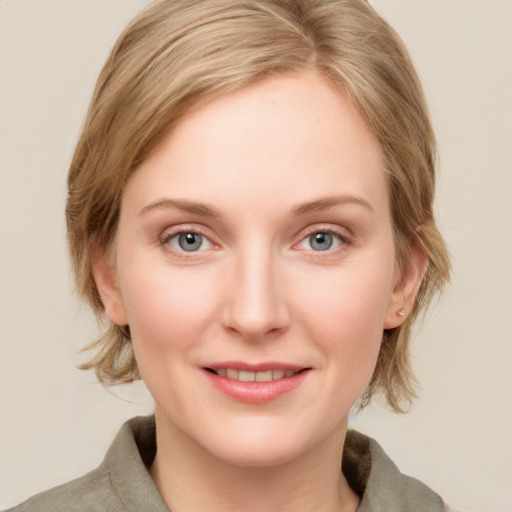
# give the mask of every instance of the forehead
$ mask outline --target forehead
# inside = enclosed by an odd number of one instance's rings
[[[139,168],[128,184],[126,195],[136,189],[139,202],[148,200],[166,189],[175,196],[210,201],[212,195],[224,190],[240,196],[249,192],[251,197],[265,196],[271,193],[285,203],[287,199],[301,201],[330,193],[347,193],[366,196],[374,202],[387,186],[381,152],[378,142],[358,111],[340,92],[315,72],[293,75],[280,75],[265,79],[252,85],[216,98],[197,107],[181,120],[167,135],[161,144]]]

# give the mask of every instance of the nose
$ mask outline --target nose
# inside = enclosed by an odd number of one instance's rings
[[[288,329],[290,321],[289,309],[287,305],[282,275],[280,276],[278,266],[270,251],[253,251],[238,256],[233,264],[231,277],[228,281],[222,315],[223,326],[231,333],[249,341],[259,341],[276,337],[284,333]]]

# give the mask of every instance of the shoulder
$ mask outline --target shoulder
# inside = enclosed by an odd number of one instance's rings
[[[151,463],[156,452],[155,425],[153,417],[137,417],[125,423],[119,432],[108,451],[102,464],[95,470],[82,477],[35,496],[18,506],[6,512],[120,512],[145,510],[143,512],[169,512],[166,507],[147,469]]]
[[[362,497],[358,512],[443,512],[447,510],[446,506],[440,496],[427,486],[418,480],[402,474],[398,468],[375,440],[355,431],[349,431],[345,445],[343,457],[343,471],[353,489]]]
[[[34,496],[21,504],[5,512],[99,512],[110,511],[115,512],[124,510],[112,489],[108,472],[99,466],[99,468],[79,478]]]

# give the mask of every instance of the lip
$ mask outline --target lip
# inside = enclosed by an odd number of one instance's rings
[[[306,369],[307,367],[282,362],[272,361],[253,364],[241,361],[226,361],[209,364],[206,364],[202,367],[217,370],[223,368],[231,368],[239,370],[258,372],[261,371],[276,370],[280,369],[298,371]]]
[[[254,364],[247,363],[239,361],[228,361],[226,362],[214,363],[206,365],[202,368],[204,374],[215,388],[224,394],[238,401],[247,403],[260,404],[272,401],[289,392],[297,388],[306,378],[311,371],[311,368],[286,363],[276,362],[269,362]],[[262,382],[250,381],[252,382],[244,382],[217,375],[207,369],[217,370],[222,368],[228,368],[256,372],[280,369],[298,371],[293,376],[281,378],[277,380]]]

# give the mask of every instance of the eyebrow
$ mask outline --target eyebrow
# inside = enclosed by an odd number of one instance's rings
[[[368,201],[358,196],[346,194],[348,195],[336,195],[321,198],[294,206],[291,211],[292,214],[299,215],[324,210],[335,206],[347,204],[355,204],[360,205],[373,212],[375,211]],[[156,201],[147,205],[140,210],[140,216],[152,210],[160,209],[175,208],[193,214],[216,218],[221,217],[221,213],[219,209],[209,204],[194,202],[188,200],[178,199],[168,199],[170,198]]]
[[[221,215],[220,210],[211,205],[179,199],[163,199],[152,203],[142,208],[139,215],[142,215],[152,210],[161,209],[173,208],[190,213],[210,217],[220,217]]]
[[[324,210],[335,206],[347,204],[355,204],[360,205],[374,213],[374,210],[370,203],[361,197],[349,194],[346,195],[337,195],[325,197],[298,205],[292,208],[292,213],[299,215],[312,212]]]

